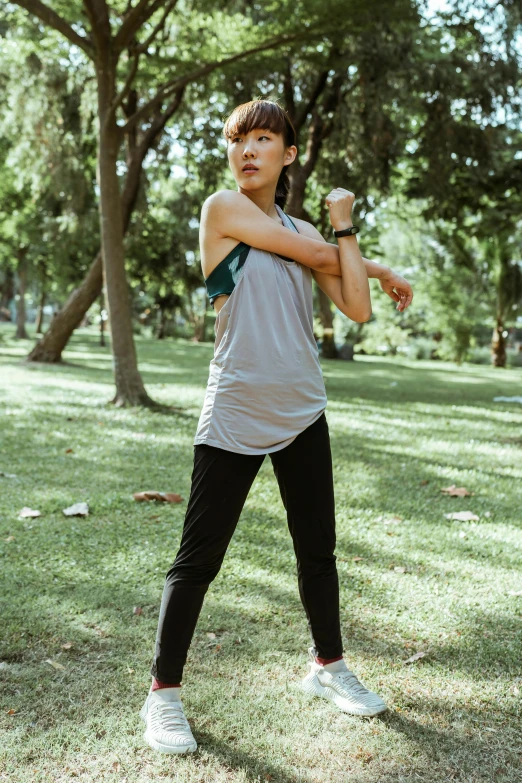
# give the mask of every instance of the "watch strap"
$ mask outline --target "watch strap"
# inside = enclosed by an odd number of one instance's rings
[[[359,230],[360,230],[358,226],[351,226],[351,227],[338,231],[334,230],[334,234],[336,237],[340,237],[353,235],[359,232]]]

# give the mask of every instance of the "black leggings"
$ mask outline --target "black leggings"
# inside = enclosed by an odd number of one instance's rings
[[[189,648],[207,589],[218,573],[250,489],[266,455],[245,455],[204,444],[194,446],[194,463],[191,488],[180,545],[174,562],[167,574],[162,597],[154,657],[150,673],[163,683],[180,684]],[[317,655],[323,658],[336,658],[343,655],[339,614],[339,587],[334,550],[336,542],[333,476],[328,424],[324,411],[319,419],[303,431],[285,448],[270,454],[284,506],[296,556],[299,592],[306,613],[310,635]]]

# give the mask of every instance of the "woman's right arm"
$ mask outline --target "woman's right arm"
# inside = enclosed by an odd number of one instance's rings
[[[339,251],[337,245],[332,244],[307,237],[275,222],[244,194],[230,190],[221,190],[206,199],[203,205],[201,215],[200,231],[220,238],[232,238],[256,248],[293,259],[299,263],[317,271],[327,271],[334,266],[339,266]]]

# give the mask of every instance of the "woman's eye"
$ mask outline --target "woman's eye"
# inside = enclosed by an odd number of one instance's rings
[[[232,139],[231,142],[234,143],[241,140],[241,137],[236,137]],[[258,138],[260,139],[266,139],[270,140],[270,136],[269,138],[267,135],[263,135]]]

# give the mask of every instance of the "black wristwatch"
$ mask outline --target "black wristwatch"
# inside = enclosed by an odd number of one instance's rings
[[[340,237],[353,235],[359,232],[359,227],[354,225],[348,228],[338,231],[334,230],[334,234],[336,237]]]

